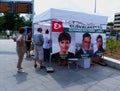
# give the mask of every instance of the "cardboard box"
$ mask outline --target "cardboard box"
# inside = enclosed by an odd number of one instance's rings
[[[90,58],[82,58],[77,61],[78,66],[79,66],[83,68],[90,68],[91,60]]]

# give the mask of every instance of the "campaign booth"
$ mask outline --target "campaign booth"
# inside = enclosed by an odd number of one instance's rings
[[[63,10],[55,9],[52,8],[34,17],[33,23],[34,25],[34,33],[38,32],[37,31],[37,28],[41,27],[43,30],[43,34],[46,29],[48,29],[50,32],[50,37],[52,40],[52,51],[51,55],[50,60],[54,61],[58,61],[59,65],[65,65],[67,62],[69,65],[69,59],[75,59],[75,61],[79,66],[85,68],[89,68],[90,66],[91,61],[91,57],[100,56],[104,53],[106,45],[106,36],[104,32],[103,34],[103,29],[106,29],[107,23],[107,19],[109,19],[105,16],[98,15],[94,14],[90,14],[79,12]],[[101,45],[99,45],[103,48],[98,47],[99,44],[97,43],[101,42]],[[76,58],[77,59],[79,60],[76,61]],[[100,36],[101,40],[99,38]],[[100,51],[98,50],[99,48],[100,50]]]

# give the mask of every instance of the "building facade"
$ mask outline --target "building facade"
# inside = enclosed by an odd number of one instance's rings
[[[120,30],[120,11],[119,13],[115,13],[114,18],[114,29]]]

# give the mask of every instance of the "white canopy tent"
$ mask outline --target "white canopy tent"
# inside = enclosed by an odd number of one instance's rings
[[[53,20],[62,21],[63,23],[63,28],[64,27],[67,27],[65,26],[64,25],[66,24],[64,23],[68,23],[66,25],[71,23],[75,24],[76,22],[78,25],[81,24],[86,26],[89,25],[94,25],[92,26],[96,25],[105,26],[106,29],[107,21],[108,17],[94,14],[90,14],[79,12],[70,11],[64,10],[54,9],[52,8],[38,15],[33,18],[34,29],[34,33],[36,31],[37,27],[40,27],[40,25],[48,24],[51,29],[50,25],[51,26],[52,25],[51,22]],[[57,39],[59,34],[59,31],[58,34],[56,32],[52,32],[52,33],[52,37],[50,33],[50,35],[53,40],[54,38],[54,42],[52,42],[52,46],[55,46],[52,49],[52,53],[57,53],[59,49],[59,44]],[[71,41],[71,45],[69,49],[69,51],[75,53],[76,43],[79,43],[77,42],[81,40],[78,40],[83,38],[76,38],[77,36],[77,32],[75,33],[76,32],[71,32],[72,39]],[[78,36],[82,36],[79,32]],[[50,30],[52,31],[52,29]]]
[[[88,23],[99,24],[106,25],[107,23],[107,21],[108,17],[104,16],[97,15],[93,14],[89,14],[80,12],[69,11],[65,10],[54,9],[52,8],[34,17],[33,22],[33,23],[37,23],[45,21],[56,20],[60,20],[69,21],[67,20],[72,21],[78,21],[84,23]]]

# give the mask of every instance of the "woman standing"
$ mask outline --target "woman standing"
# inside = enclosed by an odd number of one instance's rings
[[[30,57],[31,55],[30,54],[30,50],[32,39],[32,35],[31,30],[29,30],[25,40],[26,40],[26,51],[27,49],[26,53],[26,57]]]
[[[24,28],[22,27],[20,28],[19,29],[19,34],[16,40],[16,49],[18,57],[18,63],[17,64],[18,72],[24,72],[23,68],[22,67],[22,62],[24,57],[25,49],[25,40],[23,36],[24,30]]]

